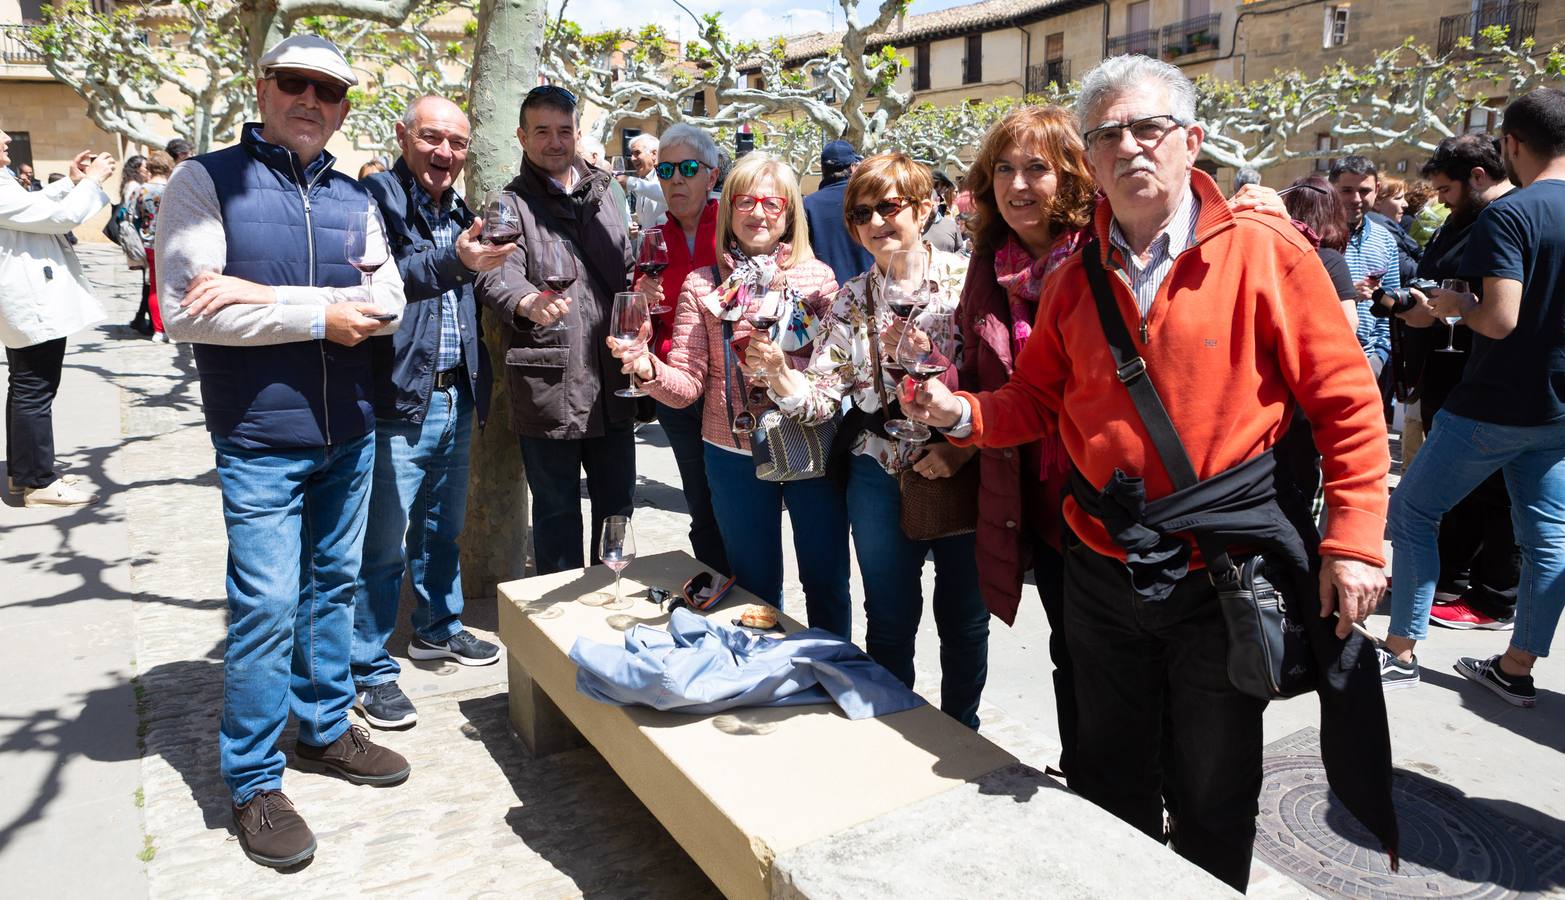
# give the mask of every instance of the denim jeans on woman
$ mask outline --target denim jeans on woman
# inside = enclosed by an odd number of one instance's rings
[[[280,788],[286,757],[277,744],[291,711],[298,720],[298,740],[317,747],[331,744],[347,729],[354,692],[349,663],[355,584],[358,580],[375,451],[374,434],[367,434],[342,445],[294,450],[248,451],[224,439],[213,437],[228,541],[227,592],[230,619],[224,661],[224,699],[219,736],[220,770],[236,804],[243,804],[259,790]]]
[[[416,603],[412,615],[413,632],[433,645],[445,642],[463,628],[460,618],[463,608],[458,542],[465,519],[474,404],[469,383],[462,379],[447,389],[434,389],[422,423],[378,419],[373,486],[364,542],[362,578],[355,597],[352,662],[354,682],[362,688],[397,680],[401,669],[386,647],[397,625],[400,591],[404,570],[408,573]]]
[[[1565,602],[1565,424],[1534,426],[1504,426],[1466,418],[1443,409],[1436,415],[1431,432],[1391,497],[1389,525],[1393,546],[1391,634],[1419,641],[1426,637],[1430,609],[1440,569],[1438,537],[1441,518],[1496,470],[1503,471],[1511,502],[1513,524],[1522,559],[1511,647],[1546,657]]]
[[[868,654],[910,687],[914,684],[915,641],[923,609],[922,572],[926,557],[933,553],[935,565],[934,616],[940,643],[942,711],[975,730],[979,728],[978,706],[987,675],[987,648],[989,613],[978,584],[975,535],[967,534],[930,541],[912,541],[901,530],[901,498],[899,482],[868,455],[854,455],[850,464],[846,501],[856,555],[864,582],[867,629],[865,648]]]
[[[707,444],[705,450],[706,470],[716,517],[738,585],[771,605],[782,609],[783,560],[781,522],[784,501],[789,513],[809,624],[851,640],[851,597],[849,585],[848,524],[841,493],[828,477],[789,482],[769,482],[756,478],[753,457]]]

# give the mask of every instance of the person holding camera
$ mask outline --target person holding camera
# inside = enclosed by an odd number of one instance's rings
[[[1520,560],[1511,520],[1511,503],[1502,473],[1496,472],[1464,498],[1440,523],[1440,572],[1429,617],[1432,624],[1461,629],[1509,630],[1513,624]],[[1444,225],[1433,235],[1418,268],[1418,278],[1430,284],[1457,276],[1479,213],[1512,190],[1497,145],[1488,135],[1465,135],[1444,140],[1421,170],[1451,213]],[[1460,380],[1470,357],[1473,332],[1463,325],[1442,323],[1425,303],[1410,296],[1396,326],[1403,352],[1398,360],[1397,380],[1418,398],[1425,421],[1432,421]],[[1412,661],[1412,645],[1396,638],[1398,660],[1386,669],[1387,678],[1403,683]]]
[[[110,202],[101,185],[113,174],[116,162],[112,154],[83,151],[71,161],[70,176],[35,192],[13,178],[0,175],[0,344],[4,344],[8,370],[6,413],[6,446],[9,492],[22,494],[25,507],[72,507],[91,503],[96,497],[78,484],[73,476],[59,476],[55,471],[52,406],[60,384],[67,336],[103,320],[105,314],[65,237]],[[10,137],[0,130],[0,169],[8,165]]]
[[[1448,283],[1428,296],[1428,314],[1464,323],[1473,332],[1471,358],[1435,420],[1428,440],[1391,499],[1390,531],[1394,548],[1391,622],[1383,656],[1410,671],[1397,674],[1404,685],[1418,682],[1414,644],[1426,636],[1426,625],[1441,569],[1438,530],[1442,517],[1499,470],[1515,502],[1514,520],[1522,558],[1513,640],[1505,655],[1460,659],[1456,670],[1516,706],[1533,707],[1536,695],[1530,671],[1539,656],[1547,655],[1565,600],[1565,399],[1565,336],[1558,325],[1565,310],[1565,92],[1541,87],[1510,103],[1503,118],[1501,154],[1508,176],[1523,189],[1493,200],[1475,217],[1456,272],[1473,290]],[[1415,306],[1401,314],[1417,318]]]

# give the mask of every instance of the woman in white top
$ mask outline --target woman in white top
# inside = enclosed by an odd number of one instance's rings
[[[23,493],[25,506],[78,506],[96,498],[69,479],[61,479],[54,471],[52,404],[60,382],[67,336],[104,319],[104,309],[94,297],[65,236],[110,203],[101,185],[115,172],[113,156],[83,151],[71,163],[70,176],[33,193],[26,190],[12,177],[0,176],[0,342],[5,348],[9,374],[6,413],[6,448],[10,491]],[[9,166],[9,136],[0,130],[0,167]]]

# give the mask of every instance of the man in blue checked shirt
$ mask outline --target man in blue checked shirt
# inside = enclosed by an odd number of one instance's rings
[[[1372,315],[1372,297],[1377,286],[1392,289],[1400,288],[1400,257],[1395,235],[1366,215],[1376,200],[1378,173],[1373,163],[1363,156],[1351,155],[1335,161],[1329,170],[1329,180],[1336,190],[1347,212],[1350,235],[1344,255],[1357,292],[1358,323],[1356,335],[1378,379],[1389,358],[1391,346],[1389,319]]]
[[[482,346],[472,284],[478,273],[499,267],[515,245],[488,246],[478,240],[481,226],[453,187],[469,154],[470,124],[460,108],[442,97],[426,96],[411,104],[395,131],[403,154],[391,170],[364,180],[381,211],[407,299],[404,325],[395,335],[372,342],[375,371],[376,456],[361,577],[355,598],[352,662],[356,708],[373,727],[405,727],[416,723],[416,709],[396,683],[401,669],[386,647],[397,623],[399,594],[404,571],[408,572],[416,600],[408,656],[421,660],[448,659],[467,666],[489,665],[499,660],[499,648],[464,629],[458,541],[465,518],[472,423],[486,419],[491,381],[487,355]]]

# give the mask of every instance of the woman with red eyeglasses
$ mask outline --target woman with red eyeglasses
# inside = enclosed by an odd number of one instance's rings
[[[922,570],[931,553],[935,562],[934,616],[941,645],[941,710],[976,730],[979,701],[987,676],[988,611],[980,594],[973,532],[914,541],[903,532],[900,475],[910,469],[929,479],[948,478],[976,452],[935,439],[921,446],[896,439],[886,420],[896,416],[898,345],[906,315],[895,308],[910,300],[920,310],[955,312],[968,263],[962,256],[932,249],[922,238],[923,225],[933,211],[931,170],[902,153],[888,153],[861,161],[845,188],[844,215],[850,236],[872,254],[872,268],[847,282],[837,294],[830,333],[820,340],[808,369],[802,373],[783,366],[776,346],[753,340],[749,349],[752,366],[767,373],[780,410],[808,422],[825,421],[850,402],[856,414],[846,417],[838,441],[851,449],[846,467],[846,501],[856,555],[864,582],[868,653],[911,688],[914,681],[915,638],[923,609]],[[957,381],[954,365],[943,378]]]
[[[826,477],[779,483],[758,479],[748,437],[768,404],[766,389],[747,384],[742,348],[774,331],[781,365],[803,368],[810,358],[816,337],[827,330],[836,283],[831,269],[812,254],[796,176],[784,163],[764,153],[751,152],[730,169],[720,195],[716,233],[720,251],[717,265],[693,269],[685,280],[675,307],[673,337],[666,357],[660,358],[643,346],[609,339],[609,348],[652,397],[669,407],[685,407],[702,400],[706,473],[718,526],[737,584],[774,606],[783,608],[782,506],[787,502],[809,624],[851,638],[847,515],[841,494]],[[783,312],[772,329],[760,330],[752,321],[767,306]]]

